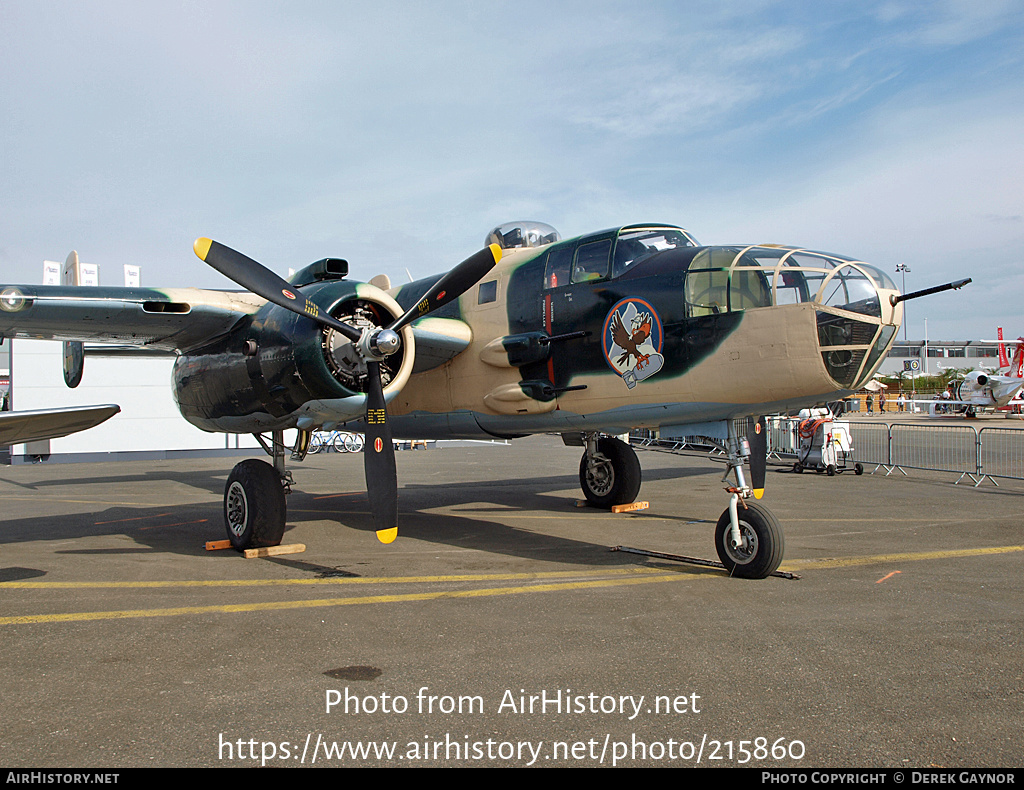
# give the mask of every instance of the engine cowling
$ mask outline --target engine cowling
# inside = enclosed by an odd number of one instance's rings
[[[184,418],[203,430],[247,433],[294,427],[310,427],[329,421],[343,421],[365,412],[366,364],[347,338],[304,317],[269,303],[235,327],[227,337],[179,358],[173,371],[174,394]],[[403,312],[392,296],[370,284],[334,281],[314,284],[301,288],[305,297],[344,322],[362,328],[387,325]],[[402,347],[382,363],[386,398],[391,399],[408,381],[415,361],[413,330],[407,326],[402,332]]]

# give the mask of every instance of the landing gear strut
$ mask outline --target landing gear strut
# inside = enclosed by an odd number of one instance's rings
[[[286,496],[292,484],[291,473],[284,469],[283,431],[272,432],[272,442],[268,445],[261,435],[256,435],[257,440],[273,459],[273,465],[257,459],[248,459],[236,465],[229,476],[224,495],[224,516],[228,537],[233,547],[238,550],[275,546],[280,544],[284,534],[286,521]],[[308,442],[308,432],[300,431],[294,452],[304,454]]]
[[[781,527],[772,513],[764,506],[748,501],[753,492],[746,483],[743,468],[744,459],[751,453],[746,439],[737,435],[733,423],[729,422],[727,443],[727,468],[723,482],[734,472],[737,484],[726,489],[731,495],[729,506],[718,519],[715,536],[716,549],[721,561],[730,575],[745,578],[765,578],[777,569],[783,558],[784,542]]]
[[[587,499],[592,505],[605,509],[635,501],[640,488],[642,475],[639,461],[634,450],[627,444],[618,439],[610,437],[599,437],[594,433],[589,433],[584,436],[586,450],[581,460],[579,475],[581,487]]]

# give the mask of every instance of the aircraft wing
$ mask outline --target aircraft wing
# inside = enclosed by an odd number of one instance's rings
[[[185,351],[227,333],[238,320],[257,311],[265,300],[252,294],[193,289],[153,289],[89,286],[48,286],[0,285],[0,336],[5,337],[143,345],[169,351]]]
[[[0,412],[0,447],[33,441],[58,438],[91,428],[105,421],[120,411],[120,407],[116,405],[76,407],[17,412]]]

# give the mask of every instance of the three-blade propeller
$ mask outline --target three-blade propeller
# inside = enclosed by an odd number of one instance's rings
[[[395,456],[380,370],[380,362],[400,349],[400,331],[413,321],[456,299],[486,274],[501,259],[501,249],[493,244],[481,250],[441,277],[413,307],[387,327],[362,330],[344,323],[321,311],[317,305],[305,298],[299,290],[259,263],[228,247],[206,238],[198,238],[193,248],[199,258],[241,286],[277,305],[336,330],[351,341],[367,364],[366,439],[364,450],[364,470],[368,496],[378,539],[388,544],[397,537],[397,478]]]

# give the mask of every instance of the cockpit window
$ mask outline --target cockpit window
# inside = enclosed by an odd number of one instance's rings
[[[599,280],[607,278],[609,267],[609,258],[612,242],[610,238],[593,242],[581,244],[578,248],[572,272],[572,283],[579,283]]]
[[[880,317],[881,311],[877,290],[869,277],[862,271],[852,266],[841,266],[826,280],[818,301],[827,306],[847,311]]]
[[[695,270],[691,268],[687,274],[685,282],[685,297],[688,308],[688,315],[692,317],[721,314],[728,311],[728,269],[707,269]]]
[[[545,270],[545,288],[552,288],[569,285],[570,275],[574,249],[571,245],[558,245],[549,252]]]
[[[670,249],[696,246],[695,241],[679,228],[627,228],[619,233],[615,247],[612,276],[616,277],[630,267],[651,255]]]
[[[772,302],[770,277],[758,259],[737,248],[721,247],[710,247],[702,250],[695,256],[688,270],[685,283],[685,295],[689,316],[701,316],[771,306]]]

